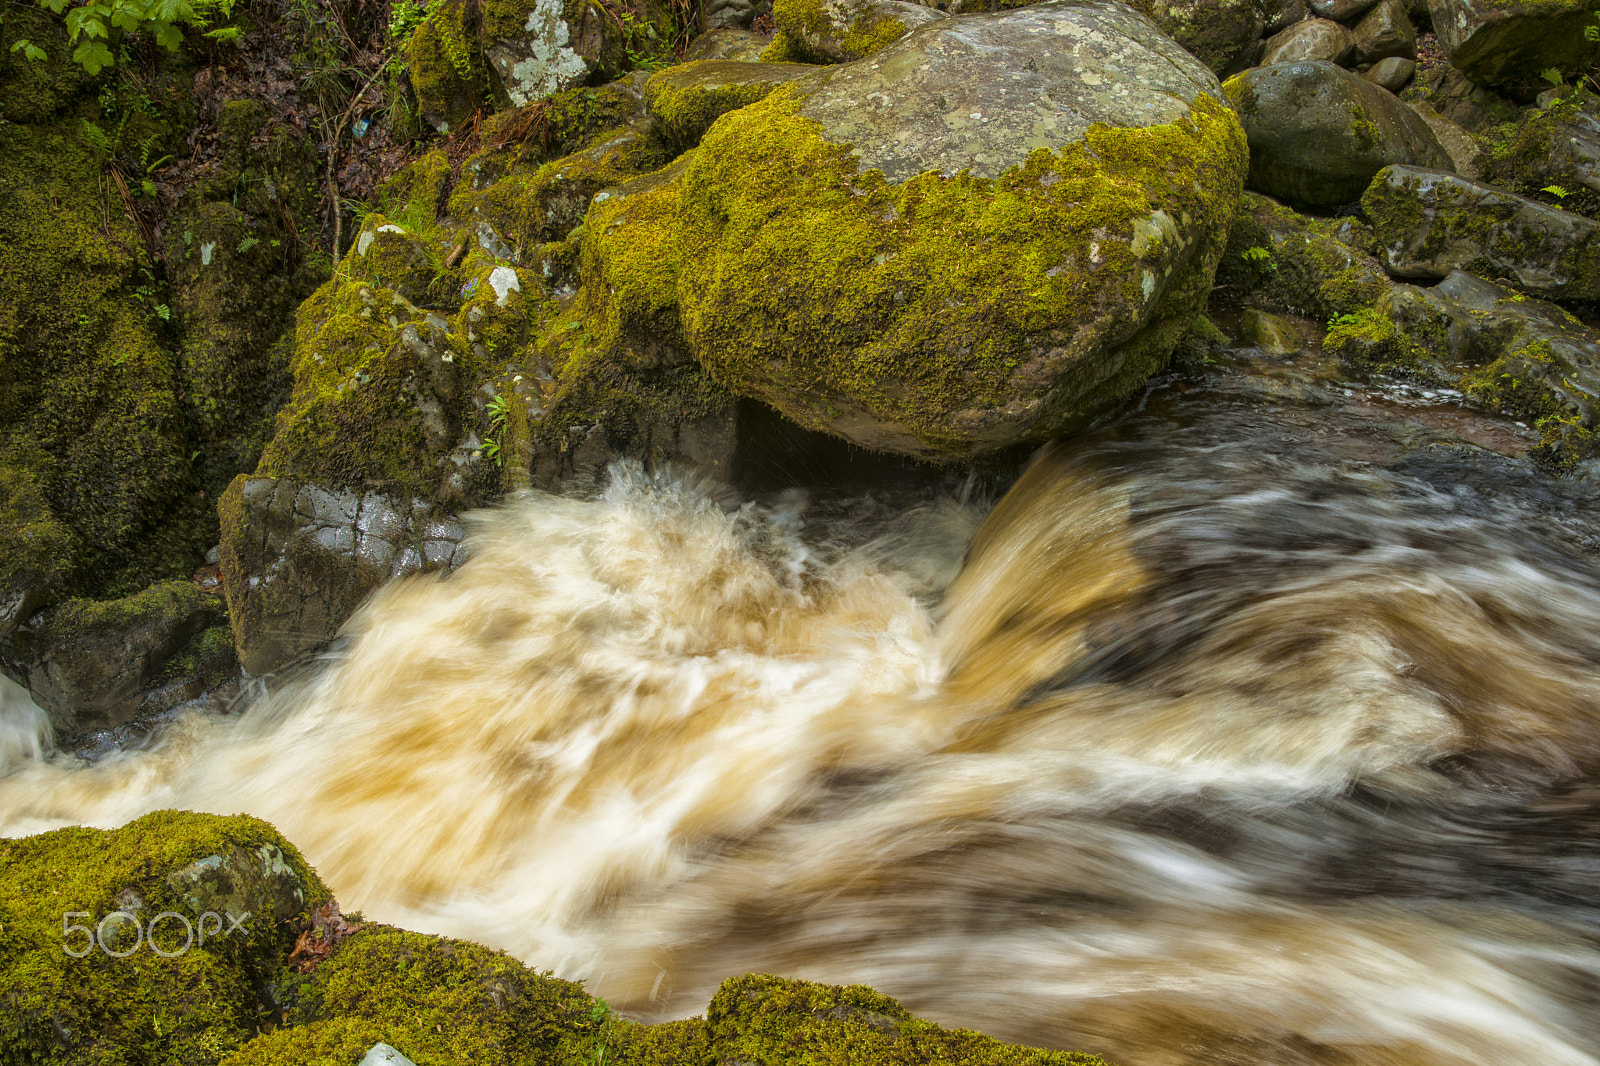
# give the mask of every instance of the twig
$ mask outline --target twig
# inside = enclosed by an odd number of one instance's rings
[[[326,179],[326,185],[333,216],[332,258],[335,263],[341,258],[342,228],[342,217],[337,179],[337,161],[340,139],[346,125],[360,104],[365,94],[388,67],[389,56],[387,52],[381,55],[378,67],[350,100],[348,105],[335,122],[329,137]],[[324,114],[325,129],[327,119]]]

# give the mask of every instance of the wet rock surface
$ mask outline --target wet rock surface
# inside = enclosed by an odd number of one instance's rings
[[[1362,198],[1363,208],[1372,220],[1386,270],[1398,278],[1441,278],[1460,268],[1492,278],[1508,277],[1526,293],[1567,300],[1590,300],[1600,297],[1600,242],[1595,239],[1597,224],[1590,219],[1456,175],[1417,167],[1395,166],[1380,174]]]
[[[260,477],[236,481],[223,501],[222,567],[241,666],[250,674],[267,673],[326,643],[366,597],[390,579],[418,572],[448,569],[461,561],[465,529],[453,518],[440,514],[426,501],[400,501],[372,492],[337,491],[294,480]]]

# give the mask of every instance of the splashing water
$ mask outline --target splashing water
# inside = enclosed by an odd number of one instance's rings
[[[471,558],[458,572],[389,586],[351,623],[348,645],[311,680],[231,719],[183,719],[153,748],[84,768],[38,761],[0,781],[0,832],[19,834],[70,823],[112,825],[165,805],[264,816],[298,844],[346,904],[382,921],[489,942],[574,978],[644,1019],[696,1013],[722,977],[752,969],[877,986],[926,1016],[1030,1043],[1098,1051],[1121,1063],[1600,1063],[1600,718],[1600,576],[1583,552],[1525,515],[1370,467],[1277,460],[1240,445],[1177,449],[1104,445],[1045,453],[995,507],[963,499],[738,503],[693,480],[619,466],[604,494],[586,500],[533,494],[477,519]]]

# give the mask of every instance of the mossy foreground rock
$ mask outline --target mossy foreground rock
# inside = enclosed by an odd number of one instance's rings
[[[909,0],[775,0],[773,14],[778,33],[774,50],[785,57],[812,63],[838,63],[858,59],[875,53],[922,24],[948,17],[933,6]]]
[[[1127,6],[1105,0],[1061,0],[1004,14],[936,21],[864,61],[820,70],[717,122],[685,165],[666,206],[675,216],[675,292],[686,340],[698,361],[735,392],[764,401],[807,428],[825,430],[870,448],[946,459],[973,454],[1080,426],[1142,386],[1161,366],[1206,299],[1247,165],[1243,135],[1211,72]]]
[[[208,1064],[254,1037],[263,1016],[273,1009],[272,986],[295,943],[300,921],[329,898],[327,891],[294,848],[266,823],[245,816],[221,817],[166,811],[145,816],[116,831],[73,827],[0,844],[0,1062],[8,1064],[150,1063]]]
[[[163,810],[111,831],[74,827],[0,844],[0,1065],[73,1066],[84,1063],[179,1066],[355,1066],[376,1043],[388,1044],[419,1066],[684,1066],[872,1063],[959,1066],[1104,1066],[1097,1057],[1015,1046],[915,1019],[894,1000],[863,986],[840,987],[755,975],[725,981],[702,1018],[646,1026],[621,1019],[577,984],[528,968],[512,956],[476,944],[344,919],[317,876],[289,842],[260,820]]]

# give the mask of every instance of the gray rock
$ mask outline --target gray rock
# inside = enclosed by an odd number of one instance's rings
[[[719,26],[696,37],[684,54],[682,59],[685,63],[706,60],[726,60],[748,62],[756,62],[770,43],[763,35],[746,29],[739,29],[729,26]]]
[[[249,674],[267,674],[328,642],[370,593],[388,580],[411,573],[454,568],[464,557],[464,528],[450,516],[436,514],[424,501],[397,501],[375,492],[359,493],[273,477],[238,478],[223,497],[223,580],[241,664]]]
[[[1587,0],[1431,0],[1434,34],[1452,65],[1478,86],[1512,85],[1537,79],[1543,70],[1553,67],[1567,73],[1582,71],[1594,62],[1600,46],[1585,39],[1585,27],[1592,25],[1594,4]]]
[[[1424,100],[1408,100],[1408,105],[1428,126],[1451,159],[1455,172],[1467,178],[1476,179],[1480,177],[1477,162],[1484,150],[1480,141],[1454,122],[1438,113]]]
[[[1342,21],[1354,18],[1373,5],[1374,0],[1309,0],[1310,6],[1315,13],[1323,18]]]
[[[1266,25],[1266,10],[1261,0],[1130,0],[1130,6],[1152,20],[1157,26],[1219,76],[1231,74],[1252,64]]]
[[[1286,319],[1250,307],[1242,313],[1240,321],[1240,341],[1269,355],[1286,355],[1296,353],[1300,347],[1299,337],[1292,323]]]
[[[1266,7],[1263,31],[1268,34],[1275,34],[1307,18],[1311,14],[1305,0],[1271,0]]]
[[[1339,63],[1354,49],[1354,38],[1348,29],[1338,23],[1323,19],[1313,18],[1292,25],[1266,41],[1261,60],[1262,67],[1305,60]]]
[[[1416,65],[1413,60],[1396,56],[1380,59],[1363,75],[1370,81],[1391,92],[1398,93],[1412,78]]]
[[[1541,444],[1536,454],[1563,469],[1573,469],[1596,454],[1595,426],[1600,410],[1600,334],[1558,307],[1458,270],[1432,289],[1399,284],[1366,314],[1370,321],[1354,327],[1336,326],[1329,334],[1327,347],[1338,354],[1460,389],[1470,400],[1491,411],[1527,421],[1540,431]]]
[[[1312,205],[1346,204],[1358,198],[1376,173],[1388,165],[1402,162],[1448,169],[1451,160],[1423,120],[1390,93],[1355,74],[1325,62],[1307,61],[1255,69],[1228,81],[1227,87],[1248,137],[1251,151],[1250,188],[1280,198]]]
[[[799,59],[812,63],[838,63],[851,61],[872,54],[920,25],[949,17],[943,11],[908,0],[819,0],[814,4],[778,6],[774,13],[778,32],[786,38]]]
[[[1430,69],[1419,69],[1414,76],[1415,87],[1421,92],[1412,95],[1429,101],[1441,115],[1471,132],[1482,135],[1491,127],[1517,120],[1518,109],[1493,91],[1475,85],[1454,67],[1443,66]]]
[[[702,25],[709,30],[727,28],[748,31],[754,21],[760,14],[770,11],[772,7],[770,0],[711,0],[704,7]]]
[[[381,1042],[374,1045],[361,1060],[358,1066],[415,1066],[415,1063],[390,1045]]]
[[[1355,45],[1350,57],[1353,64],[1370,64],[1386,58],[1397,57],[1412,60],[1416,59],[1416,33],[1403,0],[1379,0],[1362,17],[1352,31]]]
[[[734,391],[769,404],[806,428],[826,430],[867,447],[920,455],[961,456],[1068,429],[1124,398],[1162,364],[1198,310],[1220,254],[1244,147],[1211,73],[1140,14],[1109,0],[1075,0],[927,24],[867,60],[823,69],[720,121],[687,162],[678,208],[684,253],[676,287],[687,339],[697,360]],[[1141,188],[1136,205],[1067,208],[1110,190],[1103,167],[1118,173],[1116,188]],[[955,253],[932,252],[955,228],[967,233]],[[997,222],[1013,211],[1037,220],[1018,230]],[[864,251],[838,257],[840,233]],[[922,206],[947,203],[937,224]],[[1123,215],[1115,224],[1093,216],[1108,209]],[[1165,142],[1145,155],[1130,146]],[[974,185],[1009,175],[1002,186]]]
[[[1403,278],[1441,278],[1458,269],[1489,277],[1508,277],[1525,292],[1557,299],[1588,300],[1600,298],[1600,246],[1594,221],[1454,174],[1411,166],[1389,167],[1375,179],[1361,200],[1381,247],[1380,257],[1390,275]]]
[[[69,600],[13,634],[12,653],[23,661],[27,685],[35,702],[48,713],[57,732],[70,737],[113,727],[133,718],[169,660],[203,630],[220,622],[222,614],[219,598],[182,579],[156,584],[136,595],[113,601]]]

